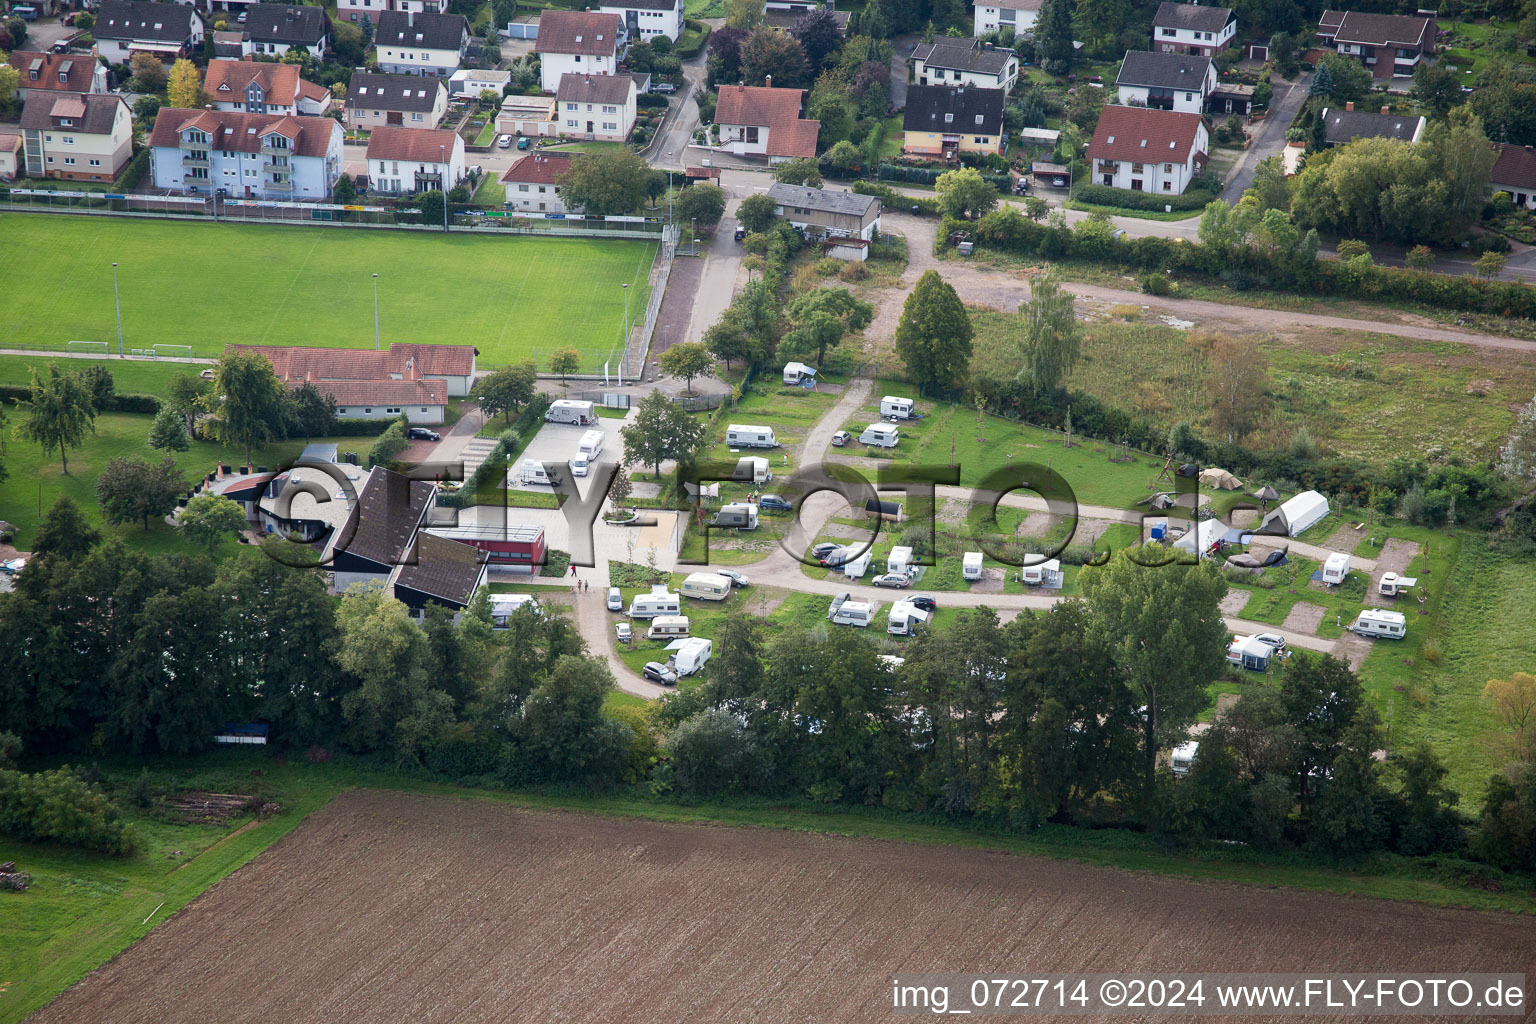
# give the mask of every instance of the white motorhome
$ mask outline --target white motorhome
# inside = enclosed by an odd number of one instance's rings
[[[1021,581],[1028,585],[1043,585],[1055,574],[1060,572],[1060,561],[1056,558],[1034,564],[1027,564],[1022,567],[1021,574]],[[1025,555],[1026,559],[1030,557],[1039,557]]]
[[[903,636],[913,635],[918,627],[928,622],[928,613],[907,601],[896,601],[891,607],[888,613],[888,634]]]
[[[962,562],[962,579],[969,581],[981,580],[983,576],[983,552],[964,552]]]
[[[571,464],[573,475],[579,477],[583,477],[587,475],[592,464],[596,462],[604,447],[605,433],[600,429],[593,429],[585,432],[579,442],[577,454]]]
[[[678,615],[681,610],[680,596],[673,592],[668,592],[664,584],[657,584],[652,586],[649,594],[636,595],[632,601],[628,613],[631,618],[652,618],[665,615]]]
[[[727,503],[709,521],[709,526],[733,528],[740,530],[755,530],[759,523],[757,506],[749,503]]]
[[[880,416],[901,419],[907,419],[912,417],[916,405],[912,399],[904,397],[884,396],[880,402]]]
[[[681,596],[700,600],[719,601],[728,598],[732,589],[732,583],[729,578],[715,573],[700,572],[687,575],[680,588]]]
[[[899,441],[899,432],[896,426],[887,423],[869,424],[861,434],[859,439],[861,443],[872,447],[893,448],[897,446]]]
[[[866,574],[872,561],[873,554],[872,550],[866,549],[861,555],[844,563],[842,569],[846,578],[853,579],[860,579]]]
[[[646,634],[648,639],[657,639],[671,637],[685,637],[689,635],[691,624],[689,618],[683,615],[658,615],[653,618]]]
[[[1406,634],[1406,617],[1402,613],[1380,609],[1368,608],[1363,610],[1349,628],[1354,632],[1363,636],[1384,638],[1403,639]]]
[[[585,425],[598,422],[594,402],[560,399],[551,403],[545,414],[545,423],[565,423],[579,425]]]
[[[734,481],[758,484],[762,484],[772,480],[773,476],[769,462],[765,457],[748,456],[739,460],[733,475]]]
[[[541,614],[541,609],[536,599],[530,594],[492,594],[490,598],[490,612],[493,628],[502,629],[507,627],[509,619],[520,609],[525,606],[530,606],[535,614]]]
[[[712,640],[705,638],[690,638],[674,641],[666,646],[673,652],[668,658],[667,665],[680,677],[691,675],[702,669],[712,656]]]
[[[890,573],[909,573],[913,559],[913,549],[909,546],[896,546],[891,549],[887,559],[886,571]]]
[[[538,485],[557,486],[559,482],[559,472],[550,473],[543,463],[535,460],[525,459],[520,465],[518,475],[519,483],[526,485]]]
[[[1381,596],[1396,597],[1414,588],[1417,584],[1417,577],[1406,577],[1393,572],[1388,572],[1383,574],[1378,586],[1378,591]]]
[[[727,429],[726,442],[730,448],[771,448],[779,446],[773,429],[769,426],[729,424]]]
[[[1348,575],[1352,556],[1348,554],[1335,552],[1330,554],[1325,561],[1322,571],[1322,582],[1327,586],[1336,586],[1343,583]]]
[[[1197,758],[1199,745],[1198,741],[1186,741],[1176,746],[1171,753],[1170,760],[1170,768],[1173,774],[1177,776],[1188,774]]]

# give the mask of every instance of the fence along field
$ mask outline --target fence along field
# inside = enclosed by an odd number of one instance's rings
[[[543,368],[557,349],[572,347],[581,352],[581,372],[598,372],[621,353],[627,283],[631,325],[644,316],[656,244],[642,241],[380,231],[360,233],[314,227],[216,224],[0,213],[0,246],[19,257],[6,263],[6,302],[0,310],[0,347],[66,351],[71,342],[104,342],[118,351],[111,262],[118,265],[125,349],[148,349],[157,344],[186,344],[199,356],[218,356],[230,342],[368,348],[374,345],[373,273],[377,273],[381,341],[474,344],[486,367],[532,359]]]
[[[889,975],[900,972],[1230,971],[1438,971],[1530,972],[1536,961],[1536,931],[1526,917],[1189,880],[981,850],[522,810],[498,803],[355,790],[338,797],[280,842],[30,1019],[35,1023],[147,1021],[203,1024],[214,1006],[220,1022],[452,1020],[460,1024],[523,1021],[889,1021]]]

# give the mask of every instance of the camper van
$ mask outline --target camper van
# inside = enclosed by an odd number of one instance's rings
[[[859,439],[861,443],[873,447],[892,448],[896,447],[899,441],[899,429],[893,425],[886,423],[870,424],[861,434]]]
[[[914,410],[914,403],[912,399],[903,397],[883,396],[880,402],[880,416],[895,419],[907,419],[912,418]]]
[[[886,572],[891,573],[909,573],[913,560],[913,549],[909,546],[896,546],[891,549],[887,559]]]
[[[524,459],[519,468],[518,481],[525,485],[537,485],[558,486],[560,477],[558,472],[550,473],[542,462],[529,459]]]
[[[1060,562],[1057,558],[1034,564],[1027,564],[1022,567],[1021,574],[1021,581],[1027,585],[1042,585],[1049,581],[1053,575],[1060,572]],[[1026,560],[1031,557],[1039,557],[1026,555]]]
[[[689,676],[701,670],[712,656],[712,640],[705,638],[689,638],[671,642],[668,647],[672,652],[667,661],[667,666],[679,677]]]
[[[788,362],[783,369],[782,376],[783,383],[787,385],[807,387],[815,384],[817,369],[801,362]]]
[[[653,618],[658,616],[679,614],[681,609],[680,598],[677,593],[669,593],[664,584],[657,584],[652,586],[650,594],[638,595],[632,600],[628,614],[632,618]]]
[[[1263,672],[1268,670],[1271,659],[1275,657],[1275,647],[1270,643],[1253,636],[1236,636],[1228,647],[1226,656],[1229,663],[1253,671]]]
[[[530,594],[493,594],[490,598],[490,613],[494,629],[505,629],[511,616],[525,605],[530,606],[535,614],[540,614],[541,610],[537,600]]]
[[[726,440],[729,448],[775,448],[778,444],[773,429],[767,426],[730,424],[727,429]]]
[[[1360,636],[1400,639],[1406,636],[1406,618],[1402,613],[1380,609],[1368,608],[1363,610],[1349,628]]]
[[[551,403],[545,414],[545,423],[562,423],[578,425],[586,425],[596,423],[597,419],[594,402],[560,399]]]
[[[758,507],[748,503],[728,503],[720,508],[718,512],[708,521],[708,526],[734,528],[741,530],[755,530],[758,526]]]
[[[861,579],[867,572],[872,561],[873,553],[870,549],[866,549],[861,555],[844,563],[842,567],[845,577],[851,579]]]
[[[1396,597],[1406,593],[1417,585],[1417,577],[1406,577],[1392,572],[1388,572],[1383,574],[1378,586],[1379,595],[1390,597]]]
[[[1322,582],[1327,586],[1336,586],[1344,582],[1349,572],[1351,558],[1349,554],[1335,552],[1329,555],[1325,561],[1322,571]]]
[[[1170,757],[1170,769],[1174,775],[1179,776],[1188,774],[1197,758],[1199,745],[1198,741],[1185,741],[1174,748]]]
[[[925,624],[929,618],[928,613],[905,601],[896,601],[891,607],[888,613],[887,633],[892,635],[905,636],[913,635],[918,627]]]
[[[689,617],[682,615],[658,615],[653,618],[646,634],[647,638],[652,640],[666,638],[685,637],[689,636],[691,623]]]
[[[757,484],[762,484],[772,480],[773,476],[768,460],[762,457],[748,456],[739,460],[733,474],[733,479],[738,482]]]
[[[605,435],[601,429],[593,429],[585,432],[579,442],[577,454],[571,464],[573,475],[579,477],[583,477],[587,475],[592,464],[596,462],[604,447]]]
[[[962,579],[969,581],[981,580],[983,576],[983,552],[965,552],[962,561]]]
[[[681,596],[701,600],[718,601],[726,599],[730,594],[733,582],[727,577],[714,573],[699,572],[688,575],[680,587]]]

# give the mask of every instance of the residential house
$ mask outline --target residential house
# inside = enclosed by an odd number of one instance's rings
[[[779,183],[775,183],[768,189],[768,196],[775,204],[775,213],[811,238],[837,237],[852,238],[870,241],[879,230],[882,206],[878,198],[853,193]]]
[[[1006,94],[1015,86],[1019,71],[1018,57],[1014,51],[977,40],[943,36],[938,36],[930,43],[918,43],[912,54],[909,81],[922,85],[961,85],[969,87],[1000,89]]]
[[[834,4],[821,0],[765,0],[764,5],[765,12],[771,14],[775,12],[802,15],[810,13],[823,8],[831,8]]]
[[[1174,53],[1139,51],[1127,51],[1116,82],[1120,103],[1181,112],[1200,113],[1217,84],[1214,62],[1208,57]]]
[[[1005,96],[1001,89],[983,89],[948,86],[909,86],[903,124],[904,133],[903,152],[916,155],[938,156],[948,160],[957,159],[960,152],[1001,153],[1004,148],[1003,115]]]
[[[428,605],[437,604],[458,614],[467,608],[476,592],[487,583],[489,556],[474,545],[418,531],[410,555],[396,565],[388,581],[393,596],[407,606],[412,616],[419,619],[425,616]]]
[[[222,188],[230,198],[297,199],[323,200],[329,197],[344,168],[342,128],[333,118],[169,108],[159,111],[150,139],[152,179],[157,189],[206,195]]]
[[[447,89],[451,98],[464,98],[477,101],[483,91],[492,91],[500,98],[511,81],[511,70],[461,69],[454,72],[448,80]]]
[[[1355,111],[1353,102],[1348,102],[1344,109],[1324,108],[1320,116],[1324,119],[1326,145],[1332,146],[1345,144],[1357,138],[1388,138],[1413,143],[1419,140],[1426,126],[1425,118],[1417,115],[1393,114],[1388,107],[1381,107],[1379,112]]]
[[[0,129],[0,180],[12,181],[20,177],[23,161],[23,134],[19,131]]]
[[[90,55],[49,53],[17,50],[11,53],[9,63],[18,73],[17,94],[25,103],[37,95],[61,93],[107,94],[107,68],[98,62],[94,50]]]
[[[118,95],[57,93],[40,95],[25,106],[20,123],[24,140],[25,174],[31,178],[58,178],[83,181],[112,181],[132,157],[132,117],[125,101]]]
[[[217,60],[209,62],[202,88],[216,110],[266,114],[322,116],[331,110],[333,95],[329,88],[302,79],[296,65],[270,62]]]
[[[597,12],[617,14],[623,20],[628,38],[643,41],[659,36],[665,36],[674,43],[684,33],[685,8],[684,0],[620,0],[616,2],[604,2],[600,1],[596,7]]]
[[[371,132],[367,148],[367,171],[372,191],[392,194],[451,189],[465,177],[465,151],[462,137],[452,131],[441,129],[414,129],[382,125]]]
[[[93,31],[99,54],[112,64],[127,63],[133,54],[139,52],[151,53],[167,62],[199,52],[203,45],[205,26],[204,18],[190,6],[149,2],[145,0],[102,0],[97,10]]]
[[[245,30],[253,51],[258,56],[281,56],[293,48],[305,49],[316,61],[322,59],[329,46],[329,21],[322,7],[268,3],[257,3],[249,9]]]
[[[375,22],[384,12],[394,12],[420,14],[432,14],[443,13],[447,8],[446,0],[339,0],[337,18],[355,23],[362,21]]]
[[[437,484],[430,480],[415,480],[382,467],[374,467],[358,492],[355,503],[335,541],[331,566],[335,574],[335,590],[342,591],[356,582],[385,582],[413,552],[418,532],[425,526],[437,500]]]
[[[586,11],[551,10],[545,11],[541,17],[534,52],[540,57],[541,85],[545,92],[557,93],[562,76],[567,74],[614,75],[624,54],[626,40],[623,20],[618,14]]]
[[[447,111],[449,94],[440,80],[429,81],[417,75],[355,72],[351,78],[345,103],[346,125],[353,129],[369,129],[386,125],[423,129],[437,129]]]
[[[1184,2],[1162,2],[1154,16],[1152,26],[1153,51],[1212,57],[1233,44],[1237,23],[1233,10],[1222,7],[1213,7]]]
[[[497,121],[497,129],[500,133],[534,137],[557,135],[559,126],[556,116],[556,99],[550,95],[526,96],[514,94],[503,98]]]
[[[636,120],[637,91],[634,79],[628,75],[593,75],[567,74],[561,77],[556,97],[557,117],[560,121],[559,134],[590,140],[622,142],[626,139]]]
[[[558,179],[570,168],[571,155],[558,153],[540,153],[536,151],[515,162],[502,176],[506,192],[505,204],[508,208],[527,213],[555,213],[580,212],[570,210],[559,196],[557,186]]]
[[[1181,195],[1202,171],[1208,160],[1209,136],[1203,119],[1199,113],[1113,105],[1104,107],[1087,152],[1090,168],[1090,180],[1095,184],[1158,194]]]
[[[718,91],[715,120],[719,129],[720,147],[733,154],[766,156],[770,165],[801,157],[813,158],[816,153],[816,142],[820,127],[820,121],[801,118],[804,91],[796,89],[773,89],[771,75],[765,87],[722,85]]]
[[[468,22],[463,16],[443,13],[417,13],[413,11],[387,11],[379,15],[375,39],[376,58],[381,70],[387,73],[401,73],[448,78],[459,66],[470,40]]]
[[[242,60],[252,55],[253,50],[249,39],[243,31],[216,31],[212,33],[214,44],[214,60]]]
[[[973,35],[979,37],[1007,28],[1012,29],[1017,36],[1032,34],[1045,0],[981,0],[975,5]]]
[[[1506,144],[1494,144],[1498,156],[1490,174],[1490,190],[1495,193],[1502,191],[1508,193],[1516,205],[1536,210],[1536,153],[1532,147]],[[0,139],[0,149],[5,141]]]
[[[476,349],[469,345],[452,345],[395,343],[382,351],[362,349],[267,345],[230,344],[228,350],[262,355],[270,362],[277,377],[294,388],[308,382],[382,382],[424,379],[442,383],[450,397],[465,397],[470,393],[476,373]],[[396,408],[388,416],[402,412]]]
[[[1367,13],[1325,10],[1319,20],[1318,35],[1340,54],[1357,58],[1371,69],[1374,78],[1411,77],[1424,56],[1435,53],[1436,21],[1431,17]]]

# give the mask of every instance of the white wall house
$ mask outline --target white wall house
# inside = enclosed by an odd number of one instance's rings
[[[1217,81],[1214,63],[1209,57],[1170,53],[1140,51],[1127,51],[1116,83],[1120,103],[1164,110],[1198,113],[1202,111]]]
[[[599,3],[595,9],[602,13],[616,14],[624,21],[628,37],[644,41],[662,34],[674,42],[684,33],[684,0],[628,0],[628,2],[608,3]]]
[[[375,37],[375,53],[381,71],[437,77],[448,77],[458,68],[470,39],[467,19],[459,15],[392,11],[379,14]]]
[[[463,138],[453,131],[438,129],[414,129],[386,126],[374,130],[370,135],[367,150],[367,170],[371,189],[375,192],[390,194],[411,193],[438,189],[449,190],[466,176]]]
[[[23,165],[28,177],[111,182],[132,157],[132,119],[126,103],[117,95],[42,93],[27,102],[20,124],[24,144]]]
[[[1232,45],[1236,32],[1237,22],[1232,10],[1224,7],[1210,7],[1184,2],[1162,2],[1154,16],[1152,30],[1153,51],[1212,57]]]
[[[614,75],[624,52],[625,38],[623,20],[617,14],[558,10],[548,10],[541,16],[535,50],[540,59],[542,90],[557,93],[563,75]]]
[[[453,97],[464,97],[476,101],[482,92],[488,90],[501,97],[505,88],[511,81],[511,72],[507,70],[461,69],[454,72],[450,77],[447,84],[448,93]]]
[[[1019,61],[1016,53],[1012,50],[970,39],[941,36],[928,43],[919,43],[912,52],[909,82],[921,85],[943,85],[998,89],[1008,92],[1015,86],[1019,72]]]
[[[249,7],[245,29],[253,54],[280,57],[294,47],[305,50],[316,60],[322,59],[329,47],[329,23],[323,8],[311,6],[259,3]]]
[[[636,119],[637,89],[633,78],[628,75],[588,75],[566,74],[560,81],[556,98],[556,111],[560,134],[583,139],[605,141],[624,141]]]
[[[362,21],[376,22],[381,14],[392,11],[404,13],[442,13],[446,7],[446,0],[339,0],[337,10],[337,19],[356,23]]]
[[[327,199],[343,169],[343,133],[339,123],[330,118],[168,108],[160,111],[150,141],[153,184],[158,189],[207,195],[222,187],[230,198]]]
[[[1017,36],[1032,33],[1045,0],[982,0],[975,5],[973,35],[978,37],[1007,28],[1012,28]]]
[[[541,153],[536,151],[515,162],[500,178],[506,187],[506,207],[528,213],[557,213],[578,212],[568,208],[558,193],[557,184],[559,178],[569,169],[571,157],[567,154]]]
[[[188,56],[202,47],[205,30],[204,20],[198,12],[187,6],[130,0],[102,0],[97,12],[94,33],[99,54],[112,64],[127,63],[133,54],[139,52],[151,53],[168,62],[182,56]]]
[[[1182,194],[1203,169],[1208,159],[1209,137],[1200,114],[1123,106],[1105,106],[1087,151],[1090,167],[1090,180],[1095,184],[1170,196]]]
[[[351,78],[345,103],[347,126],[354,129],[370,129],[389,125],[420,129],[433,129],[438,127],[446,113],[448,105],[447,91],[441,81],[414,75],[355,72]]]
[[[266,114],[320,116],[329,112],[334,97],[329,88],[302,79],[297,66],[283,63],[223,60],[210,61],[204,80],[204,91],[216,110]]]

